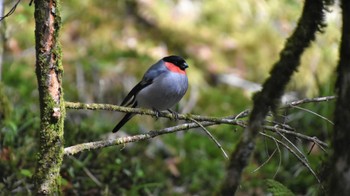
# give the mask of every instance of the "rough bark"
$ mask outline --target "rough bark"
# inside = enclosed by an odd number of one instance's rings
[[[3,61],[3,57],[5,41],[5,25],[2,23],[5,21],[0,21],[0,82],[2,79],[2,73]],[[0,16],[3,16],[4,14],[4,0],[0,0]]]
[[[50,195],[60,193],[60,168],[62,163],[64,143],[63,138],[63,129],[65,113],[62,84],[62,72],[63,74],[61,47],[59,41],[59,33],[61,24],[59,0],[35,0],[35,17],[36,57],[36,72],[38,84],[40,106],[41,120],[38,160],[34,178],[35,186],[38,195]]]
[[[257,135],[261,129],[264,120],[269,110],[276,108],[287,84],[299,65],[301,56],[305,50],[315,38],[317,31],[321,31],[324,26],[324,13],[326,5],[330,3],[330,2],[322,0],[306,0],[304,4],[303,11],[296,28],[292,35],[287,40],[283,50],[280,53],[280,58],[278,62],[276,62],[271,71],[271,75],[264,83],[262,91],[258,93],[254,96],[254,104],[252,112],[249,119],[249,123],[243,134],[241,139],[235,150],[231,155],[225,179],[220,191],[221,191],[221,195],[233,195],[236,191],[240,182],[242,172],[248,163],[255,146],[255,140]]]
[[[335,120],[333,144],[333,155],[330,162],[331,166],[329,174],[330,174],[328,191],[328,195],[350,195],[350,153],[349,149],[350,133],[350,103],[349,105],[350,97],[350,2],[347,0],[342,0],[341,4],[343,25],[342,30],[342,35],[340,49],[340,58],[337,70],[338,75],[336,85],[336,89],[338,96],[335,111]]]

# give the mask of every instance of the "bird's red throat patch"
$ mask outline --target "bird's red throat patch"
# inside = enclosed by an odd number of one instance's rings
[[[177,66],[172,63],[168,62],[165,62],[166,67],[171,71],[176,73],[185,74],[187,73],[183,70],[182,70]]]

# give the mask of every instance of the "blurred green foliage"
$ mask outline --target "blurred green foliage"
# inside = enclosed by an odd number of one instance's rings
[[[294,194],[287,188],[280,183],[276,181],[271,179],[267,179],[265,182],[267,185],[267,190],[273,194],[271,195],[280,196],[294,196]]]
[[[179,111],[211,116],[222,116],[236,114],[250,107],[252,92],[220,82],[220,74],[234,74],[249,81],[261,83],[265,80],[286,39],[292,32],[301,11],[303,1],[298,0],[242,1],[212,0],[200,1],[195,0],[143,1],[132,0],[124,1],[86,1],[62,1],[61,10],[63,25],[60,34],[63,51],[64,77],[63,83],[65,99],[69,101],[92,102],[119,104],[128,91],[135,85],[149,66],[160,58],[168,54],[178,54],[184,56],[190,64],[188,71],[190,88],[186,96],[176,109]],[[63,192],[68,195],[135,195],[139,194],[158,195],[211,195],[222,182],[227,161],[221,152],[202,130],[194,129],[188,131],[159,137],[148,141],[81,153],[73,157],[65,157],[61,171]],[[0,117],[0,186],[1,194],[29,194],[33,187],[31,177],[34,173],[36,156],[40,115],[35,70],[35,56],[33,8],[22,2],[13,15],[6,19],[7,40],[5,44],[4,64],[1,72],[3,80],[0,89],[1,116],[5,114],[6,118]],[[252,161],[244,174],[239,194],[261,194],[267,191],[264,180],[273,178],[296,194],[315,194],[318,187],[317,181],[305,167],[291,154],[280,146],[281,151],[256,172],[252,172],[266,161],[276,146],[274,142],[260,137]],[[328,26],[324,34],[318,34],[317,39],[303,56],[302,65],[288,87],[288,91],[294,91],[298,98],[333,94],[334,71],[337,61],[340,32],[338,9],[333,8],[327,16]],[[73,111],[69,110],[65,124],[65,146],[85,142],[117,137],[111,130],[122,114],[105,111]],[[329,123],[310,113],[296,109],[282,110],[277,120],[287,123],[301,133],[315,136],[329,142],[332,127]],[[177,124],[170,120],[139,116],[130,121],[119,134],[134,134]],[[241,128],[223,125],[208,128],[227,152],[232,152],[242,132]],[[304,105],[306,108],[332,120],[333,102]],[[312,168],[318,170],[324,153],[315,146],[308,157]],[[295,138],[291,138],[306,154],[313,144]],[[6,11],[12,6],[8,2]]]

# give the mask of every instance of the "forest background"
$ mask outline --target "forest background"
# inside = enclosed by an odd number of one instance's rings
[[[278,58],[286,38],[291,34],[302,11],[303,1],[296,0],[246,1],[192,1],[188,0],[170,1],[98,1],[61,1],[62,28],[61,33],[64,71],[63,86],[65,100],[88,103],[102,103],[119,104],[128,91],[135,85],[149,66],[165,55],[176,54],[185,57],[190,67],[188,71],[190,89],[177,108],[178,112],[215,116],[223,116],[237,114],[252,106],[252,95],[269,75],[269,71]],[[186,194],[208,195],[220,186],[224,177],[227,161],[220,150],[200,128],[188,131],[165,135],[146,141],[81,153],[64,159],[61,171],[63,192],[67,194],[107,194],[111,193]],[[38,135],[40,116],[35,68],[35,51],[33,7],[21,2],[14,13],[5,20],[3,64],[1,68],[1,109],[4,117],[0,123],[1,152],[0,161],[0,189],[5,193],[29,193],[33,189],[32,176],[35,171]],[[334,5],[327,14],[325,33],[317,33],[317,38],[303,56],[299,72],[295,74],[286,91],[292,99],[333,95],[335,68],[337,64],[341,25],[339,9]],[[298,194],[314,194],[319,187],[316,178],[287,150],[282,148],[269,160],[270,155],[276,150],[276,143],[259,136],[253,159],[245,171],[238,194],[260,194],[267,191],[266,179],[274,179]],[[109,111],[78,111],[68,110],[65,125],[65,146],[149,131],[175,125],[174,121],[141,116],[134,118],[117,134],[112,134],[111,130],[123,114]],[[309,112],[295,108],[284,111],[280,117],[285,123],[306,135],[315,136],[329,143],[333,124]],[[208,128],[227,152],[231,152],[242,134],[243,128],[221,125]],[[307,104],[303,107],[329,119],[333,118],[334,102]],[[311,167],[319,171],[326,154],[315,146],[308,156]],[[312,143],[296,139],[295,144],[306,153],[311,149]],[[245,83],[238,83],[238,79],[244,79]],[[6,9],[13,5],[8,2]]]

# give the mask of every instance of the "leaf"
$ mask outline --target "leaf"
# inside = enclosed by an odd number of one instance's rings
[[[32,177],[32,172],[30,170],[26,169],[21,169],[20,172],[23,176],[28,177]]]
[[[272,179],[267,179],[265,182],[267,189],[268,192],[272,193],[272,195],[277,196],[294,196],[294,193],[282,184],[279,182]]]

